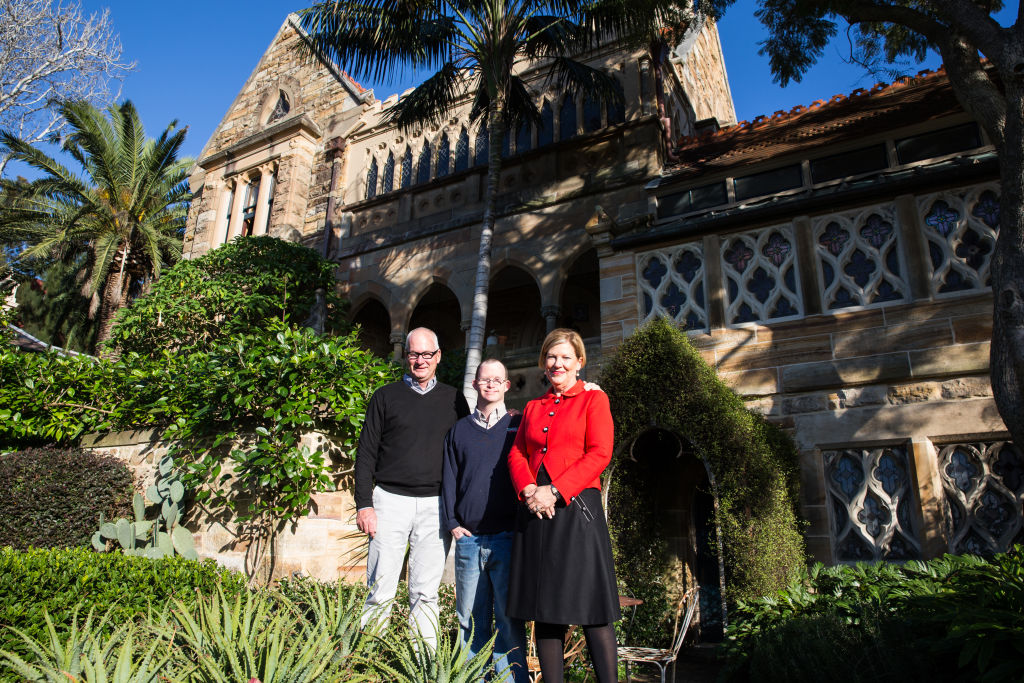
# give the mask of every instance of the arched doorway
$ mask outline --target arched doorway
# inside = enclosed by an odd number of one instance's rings
[[[391,321],[388,312],[382,303],[375,299],[368,299],[357,311],[352,319],[352,323],[360,326],[359,337],[363,347],[377,355],[387,359],[391,355],[392,349],[390,342]]]
[[[598,338],[600,334],[600,291],[599,264],[596,249],[590,249],[582,254],[574,261],[567,274],[560,301],[561,317],[560,325],[577,330],[584,339]]]
[[[408,330],[423,326],[429,328],[437,334],[442,351],[452,351],[465,348],[465,336],[461,329],[461,310],[457,297],[447,286],[439,283],[433,283],[420,298],[410,318]]]
[[[506,355],[536,351],[542,342],[546,332],[545,322],[541,314],[541,297],[536,281],[523,269],[513,266],[506,266],[497,272],[490,282],[488,312],[485,329],[489,337],[495,336]]]

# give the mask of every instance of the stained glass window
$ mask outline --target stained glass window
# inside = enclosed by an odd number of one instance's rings
[[[385,194],[391,192],[394,188],[394,166],[395,168],[394,154],[389,152],[389,154],[383,168],[381,192]]]
[[[412,173],[412,152],[408,144],[402,157],[401,168],[400,188],[406,188],[411,185]]]
[[[272,123],[285,117],[290,110],[290,104],[286,95],[282,90],[281,92],[275,106],[268,119],[268,123]]]
[[[447,132],[444,132],[441,137],[438,143],[437,157],[436,161],[435,176],[440,178],[449,174],[450,152],[450,144]]]
[[[487,124],[483,123],[480,127],[476,136],[474,154],[474,166],[486,165],[488,163],[489,145],[489,136]]]
[[[541,108],[541,124],[538,130],[538,146],[541,147],[552,143],[554,132],[554,119],[553,110],[549,102],[545,101]]]
[[[518,129],[516,135],[516,153],[521,154],[530,150],[532,146],[532,133],[531,126],[527,123],[522,123]]]
[[[864,449],[856,448],[823,452],[826,489],[831,519],[830,523],[836,561],[845,562],[889,560],[898,561],[921,558],[921,550],[912,512],[914,484],[911,477],[907,446],[898,445]]]
[[[572,97],[566,96],[563,101],[560,109],[559,140],[567,140],[573,138],[577,132],[577,121],[576,102]]]
[[[956,554],[967,553],[986,556],[1008,551],[1014,544],[1024,543],[1024,526],[1022,522],[1022,506],[1024,502],[1024,454],[1011,442],[1003,441],[976,443],[961,443],[944,446],[939,451],[939,469],[945,496],[945,511],[950,532],[948,551]]]
[[[366,183],[366,198],[371,199],[375,197],[377,192],[377,182],[378,168],[376,158],[372,158],[367,174]]]
[[[467,129],[463,127],[457,140],[455,156],[455,172],[466,170],[469,166],[469,138]]]
[[[602,125],[601,117],[602,113],[601,101],[597,98],[593,97],[588,97],[584,100],[583,107],[583,129],[584,133],[589,133],[601,129]]]
[[[975,187],[928,195],[918,199],[918,208],[928,248],[932,272],[931,283],[932,292],[938,296],[983,290],[990,288],[990,264],[998,233],[999,213],[999,197],[997,184],[991,183]]]
[[[822,302],[826,310],[837,310],[850,307],[883,305],[889,302],[909,301],[910,295],[901,261],[898,222],[892,205],[879,205],[816,218],[812,225]]]
[[[419,154],[417,168],[416,183],[423,183],[429,182],[431,175],[431,171],[430,166],[432,153],[429,141],[425,140]]]
[[[688,330],[707,331],[708,323],[705,296],[705,277],[702,242],[694,242],[641,254],[638,258],[638,281],[642,295],[639,317],[642,322],[661,316],[667,317]]]
[[[799,293],[795,243],[791,226],[777,226],[749,233],[724,237],[722,241],[722,264],[726,287],[726,321],[731,326],[755,322],[764,322],[795,318],[803,315],[802,301]]]

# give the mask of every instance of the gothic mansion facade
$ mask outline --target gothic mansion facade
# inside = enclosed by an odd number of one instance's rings
[[[608,48],[590,60],[620,81],[625,107],[569,98],[538,76],[531,80],[544,124],[510,132],[503,146],[488,322],[489,341],[508,363],[517,404],[544,390],[534,359],[543,335],[555,326],[574,326],[588,342],[590,379],[631,330],[656,315],[674,319],[748,404],[791,431],[802,452],[802,508],[809,555],[827,563],[869,559],[928,558],[944,552],[994,552],[1021,538],[1024,459],[1007,437],[992,400],[987,374],[992,302],[986,275],[996,229],[997,173],[990,144],[954,99],[941,72],[737,126],[716,28],[708,22],[673,51],[659,82],[645,52]],[[294,48],[304,39],[295,17],[288,17],[206,146],[191,179],[194,196],[183,250],[193,258],[239,235],[269,234],[306,243],[337,263],[338,282],[367,345],[383,355],[398,352],[408,329],[425,324],[438,331],[444,350],[462,349],[469,323],[486,174],[487,132],[468,123],[469,104],[442,125],[400,131],[381,122],[398,95],[380,101],[331,63],[304,61]],[[690,502],[699,481],[679,481],[680,495],[660,503],[680,520],[675,550],[689,566],[698,562]]]

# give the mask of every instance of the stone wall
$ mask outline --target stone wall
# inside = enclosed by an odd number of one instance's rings
[[[273,578],[293,576],[297,573],[324,581],[365,580],[365,558],[366,536],[358,531],[354,523],[355,510],[352,495],[345,489],[313,495],[313,511],[280,534],[274,553]],[[83,447],[116,457],[126,463],[133,472],[141,491],[154,481],[157,463],[167,453],[168,445],[160,442],[155,431],[117,433],[84,439]],[[226,567],[245,572],[248,546],[238,539],[236,525],[215,520],[197,505],[193,505],[186,515],[186,526],[192,532],[198,554],[203,558],[211,558]],[[323,437],[309,435],[311,443]]]

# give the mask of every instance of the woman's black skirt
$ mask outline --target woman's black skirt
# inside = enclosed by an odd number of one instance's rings
[[[566,507],[558,507],[552,519],[539,519],[520,505],[513,545],[507,612],[511,617],[550,623],[585,625],[610,623],[621,617],[610,540],[599,491],[588,487]],[[551,481],[542,467],[538,477],[538,485],[547,485]]]

